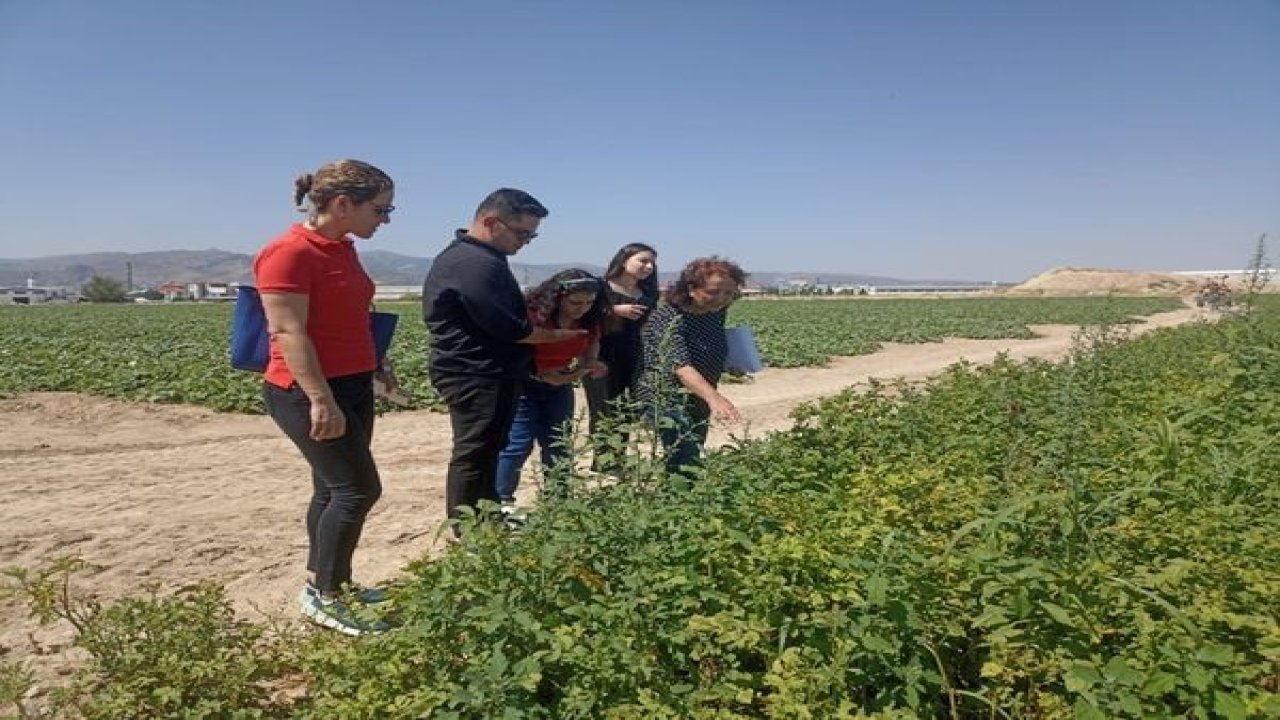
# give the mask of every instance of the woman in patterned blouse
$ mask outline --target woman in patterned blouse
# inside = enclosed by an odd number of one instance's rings
[[[724,258],[712,256],[693,260],[684,269],[644,329],[644,362],[636,383],[636,396],[647,417],[658,425],[659,437],[667,453],[666,467],[673,471],[699,464],[711,419],[734,423],[741,421],[739,410],[718,391],[717,384],[724,370],[728,350],[724,329],[728,307],[739,297],[746,275],[738,265]]]

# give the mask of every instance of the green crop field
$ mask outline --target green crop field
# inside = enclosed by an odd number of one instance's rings
[[[1138,317],[1182,307],[1180,299],[1164,297],[1117,297],[1109,298],[985,298],[860,300],[839,299],[787,300],[764,299],[739,302],[732,307],[729,323],[751,326],[766,364],[774,367],[821,366],[832,357],[874,353],[882,342],[917,343],[939,341],[946,337],[971,338],[1033,338],[1029,325],[1046,324],[1095,325],[1127,323]]]
[[[63,560],[39,571],[10,571],[6,586],[38,612],[72,619],[87,660],[81,674],[48,697],[75,717],[412,718],[1136,718],[1276,718],[1280,709],[1280,298],[1266,298],[1252,313],[1156,331],[1131,340],[1104,328],[1084,333],[1063,362],[998,360],[988,367],[958,365],[924,384],[877,384],[805,406],[792,430],[716,450],[693,479],[668,476],[641,445],[628,448],[613,483],[566,476],[562,491],[538,504],[524,533],[512,536],[491,525],[469,525],[462,547],[411,563],[391,588],[392,602],[364,610],[392,624],[389,633],[354,640],[324,630],[308,634],[238,619],[220,588],[208,585],[131,598],[104,607],[75,600],[64,582],[79,566]],[[0,703],[22,708],[33,682],[20,664],[0,659]],[[751,303],[742,311],[795,317],[823,306]],[[96,317],[162,319],[208,311],[186,308],[153,313],[116,309]],[[868,306],[826,305],[827,312],[863,314]],[[88,318],[98,309],[76,309],[43,317]],[[928,303],[901,307],[972,309],[979,306]]]
[[[0,394],[33,391],[73,391],[129,400],[200,405],[218,410],[254,413],[261,412],[257,375],[233,370],[226,359],[231,306],[219,304],[0,307]],[[1134,317],[1179,307],[1180,301],[1170,298],[1057,298],[1047,299],[849,300],[745,300],[732,307],[730,323],[753,327],[766,363],[777,368],[823,364],[833,356],[872,353],[881,342],[930,342],[946,336],[981,338],[1026,338],[1032,335],[1028,325],[1122,323]],[[379,305],[402,316],[390,355],[417,408],[437,407],[439,400],[426,378],[426,334],[417,303]]]

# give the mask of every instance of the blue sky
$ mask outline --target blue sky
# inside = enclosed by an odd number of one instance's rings
[[[985,1],[547,1],[295,2],[291,0],[0,0],[0,152],[8,165],[0,175],[1,257],[29,257],[79,252],[214,248],[251,253],[297,217],[290,203],[293,177],[334,158],[358,157],[386,169],[398,182],[395,220],[364,247],[431,257],[488,191],[505,184],[527,189],[552,209],[541,237],[517,257],[521,262],[604,262],[621,243],[643,241],[658,246],[664,270],[706,253],[727,254],[751,270],[863,273],[921,279],[1019,280],[1061,264],[1143,270],[1241,267],[1261,234],[1280,239],[1280,0]]]

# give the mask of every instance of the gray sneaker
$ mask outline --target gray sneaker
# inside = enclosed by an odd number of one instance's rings
[[[380,604],[389,601],[390,597],[384,589],[374,587],[370,588],[351,583],[346,586],[348,588],[347,592],[353,599],[362,604],[369,605]],[[307,597],[318,596],[319,592],[309,580],[300,595],[300,601],[305,605]]]
[[[302,600],[302,614],[317,624],[353,636],[385,632],[389,627],[380,620],[366,620],[360,617],[344,603],[338,599],[326,603],[317,593]],[[302,594],[306,595],[305,587]]]

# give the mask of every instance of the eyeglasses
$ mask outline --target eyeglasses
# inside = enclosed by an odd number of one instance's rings
[[[515,235],[519,239],[523,242],[528,242],[538,237],[538,233],[530,230],[518,228],[514,228],[502,219],[495,216],[494,220],[502,225]]]
[[[601,285],[600,279],[592,276],[562,280],[558,282],[559,289],[563,291],[574,292],[591,291],[598,290]]]
[[[384,218],[389,218],[392,212],[396,210],[394,205],[389,204],[384,206],[373,205],[373,209],[376,214]]]

